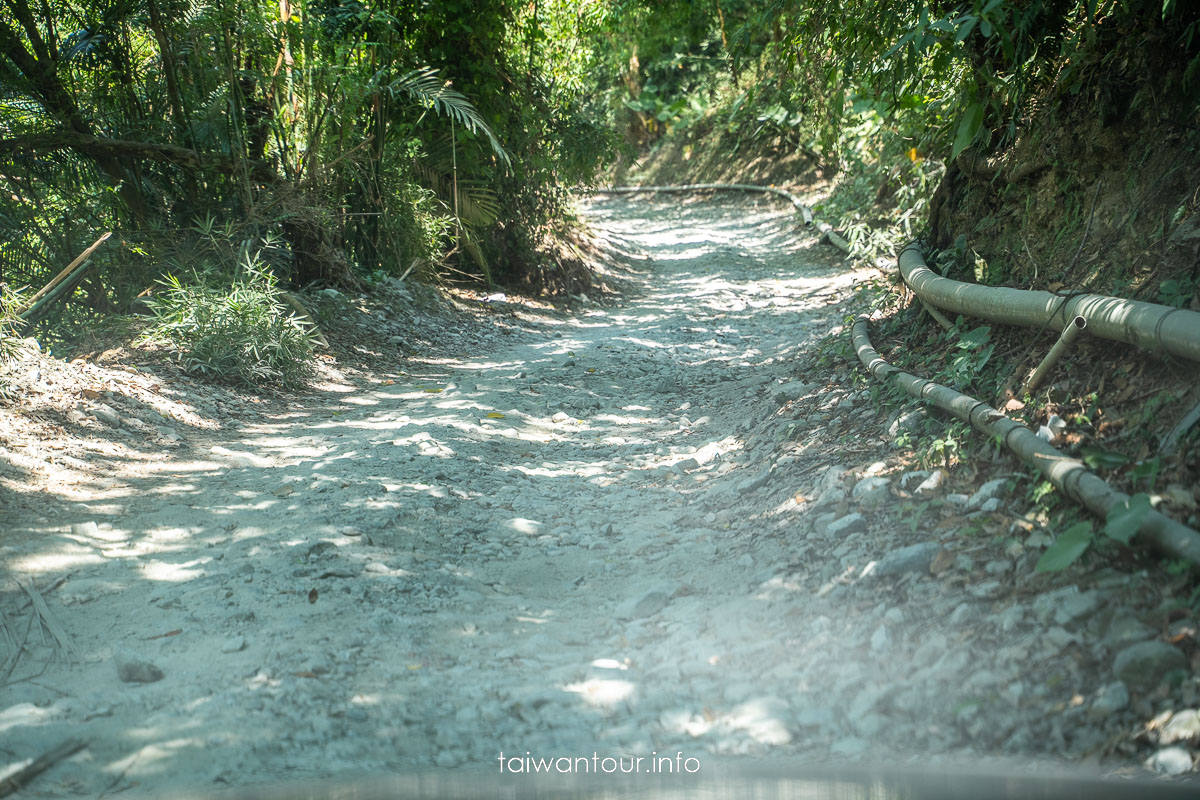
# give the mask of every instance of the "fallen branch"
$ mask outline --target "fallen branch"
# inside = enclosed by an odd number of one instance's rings
[[[0,797],[4,797],[19,791],[27,785],[31,780],[52,767],[59,762],[73,755],[80,750],[87,746],[87,741],[80,739],[68,739],[36,758],[29,764],[10,775],[0,780]]]

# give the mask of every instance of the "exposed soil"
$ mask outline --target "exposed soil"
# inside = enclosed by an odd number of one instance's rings
[[[818,345],[854,308],[854,289],[879,273],[848,267],[834,250],[815,244],[776,200],[704,197],[590,201],[585,215],[612,247],[637,256],[624,298],[604,305],[582,298],[572,313],[499,299],[452,308],[392,285],[383,304],[335,295],[325,317],[360,320],[328,327],[342,354],[311,394],[262,401],[184,379],[172,368],[67,363],[29,355],[22,400],[0,411],[2,678],[0,756],[14,766],[73,736],[88,746],[35,781],[29,796],[122,795],[367,774],[477,774],[529,786],[501,756],[627,758],[680,753],[700,767],[749,762],[979,764],[991,758],[1011,769],[1088,765],[1112,777],[1190,770],[1200,729],[1200,650],[1186,598],[1191,583],[1155,561],[1094,560],[1053,576],[1032,571],[1051,534],[1031,519],[1024,475],[1007,459],[940,472],[906,464],[855,365],[823,354]]]

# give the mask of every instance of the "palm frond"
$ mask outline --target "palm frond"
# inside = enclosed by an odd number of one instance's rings
[[[511,166],[510,156],[467,97],[451,87],[448,82],[444,81],[432,67],[425,66],[408,72],[388,84],[386,88],[393,97],[402,94],[433,109],[438,113],[452,118],[474,133],[481,133],[486,137],[498,158],[507,166]]]
[[[491,188],[479,181],[459,179],[456,186],[452,177],[438,169],[435,165],[422,160],[416,160],[413,164],[414,175],[425,188],[432,190],[452,210],[457,208],[457,215],[460,221],[468,226],[484,227],[494,222],[499,217],[500,211],[499,199]]]

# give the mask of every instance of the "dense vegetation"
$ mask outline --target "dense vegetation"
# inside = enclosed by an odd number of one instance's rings
[[[95,325],[97,316],[135,309],[139,295],[244,288],[248,254],[283,285],[358,284],[389,274],[523,284],[538,290],[571,291],[579,284],[549,246],[569,225],[568,190],[593,180],[616,155],[626,162],[665,133],[692,129],[723,147],[767,142],[779,152],[802,153],[840,184],[825,212],[840,219],[861,253],[885,248],[927,226],[933,190],[956,172],[1000,174],[992,156],[1014,146],[1038,111],[1052,104],[1074,106],[1105,124],[1138,114],[1188,136],[1195,131],[1200,83],[1200,6],[1169,0],[983,0],[883,4],[853,0],[437,0],[271,0],[3,0],[0,7],[0,276],[6,292],[43,285],[106,230],[117,232],[46,328],[61,336]]]
[[[236,272],[242,242],[277,235],[284,243],[268,266],[294,286],[324,280],[353,284],[374,271],[433,273],[455,270],[491,278],[527,274],[536,267],[541,240],[563,213],[563,187],[591,178],[608,148],[609,136],[581,89],[585,61],[575,57],[591,18],[565,3],[528,4],[499,0],[425,3],[291,2],[140,0],[35,3],[13,0],[0,10],[0,154],[4,187],[2,279],[13,287],[48,279],[104,230],[116,230],[120,238],[97,256],[104,265],[82,284],[87,306],[96,310],[121,309],[166,272]]]

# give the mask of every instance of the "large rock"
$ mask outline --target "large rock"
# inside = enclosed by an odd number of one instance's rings
[[[968,501],[968,508],[973,510],[980,509],[987,501],[1000,498],[1006,493],[1008,481],[1004,477],[985,482],[975,493],[971,495]]]
[[[840,518],[830,523],[826,529],[827,535],[832,537],[843,536],[855,532],[860,532],[866,530],[866,521],[862,514],[855,513],[851,513]]]
[[[915,409],[897,414],[890,422],[887,431],[888,437],[896,437],[902,430],[912,433],[918,433],[928,415],[925,407]]]
[[[1099,605],[1103,598],[1100,592],[1094,591],[1080,592],[1076,586],[1071,585],[1040,595],[1033,601],[1033,609],[1039,620],[1045,622],[1052,618],[1058,625],[1065,625],[1094,611]]]
[[[1173,713],[1172,717],[1160,728],[1159,744],[1169,744],[1182,741],[1200,741],[1200,710],[1194,709],[1187,709]]]
[[[1101,642],[1107,647],[1115,648],[1153,638],[1156,634],[1155,630],[1146,625],[1128,612],[1114,617],[1108,626]]]
[[[1180,747],[1168,747],[1160,750],[1146,760],[1145,764],[1147,768],[1159,773],[1174,776],[1185,774],[1193,769],[1193,758],[1187,749]]]
[[[1125,682],[1117,681],[1105,687],[1099,691],[1089,710],[1089,715],[1094,718],[1105,718],[1127,707],[1130,699]]]
[[[901,575],[910,572],[928,572],[932,561],[940,549],[940,545],[936,541],[923,542],[893,550],[882,557],[876,564],[871,573],[877,576]]]
[[[1168,672],[1187,668],[1187,659],[1179,649],[1160,641],[1149,641],[1129,646],[1119,652],[1114,661],[1114,674],[1132,688],[1146,690],[1151,689],[1158,685]]]
[[[887,478],[876,476],[864,478],[855,485],[852,494],[854,498],[864,505],[871,506],[879,505],[889,500],[891,496],[889,488],[890,482]]]
[[[774,387],[774,398],[776,403],[783,405],[789,402],[799,399],[804,396],[810,391],[811,387],[801,381],[789,381]]]

